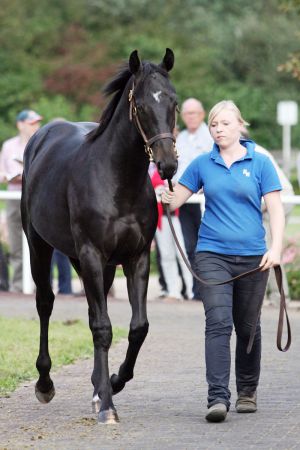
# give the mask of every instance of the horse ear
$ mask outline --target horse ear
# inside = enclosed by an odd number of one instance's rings
[[[134,50],[131,54],[129,58],[129,68],[132,74],[135,75],[139,70],[141,66],[141,62],[138,55],[138,51],[136,50]]]
[[[160,62],[160,67],[164,68],[168,73],[173,67],[174,63],[174,54],[172,50],[168,48],[166,48],[166,52],[164,57],[161,63]]]

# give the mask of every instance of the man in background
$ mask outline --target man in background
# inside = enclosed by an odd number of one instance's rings
[[[205,111],[201,102],[194,98],[189,98],[183,102],[181,110],[181,117],[186,127],[187,128],[178,134],[176,145],[179,153],[178,168],[175,178],[172,179],[177,181],[181,176],[189,164],[197,157],[203,153],[210,151],[213,145],[213,141],[208,128],[204,121],[205,117]],[[186,203],[179,208],[179,217],[183,233],[186,250],[191,266],[194,267],[194,255],[198,237],[198,232],[201,220],[201,211],[199,203]],[[198,283],[194,278],[193,287],[194,300],[199,300],[200,298]]]
[[[23,161],[23,156],[26,145],[33,134],[40,128],[40,124],[42,117],[34,111],[25,109],[16,116],[16,125],[19,132],[18,135],[4,142],[2,148],[0,160],[1,173],[8,186],[8,191],[21,191],[22,185]],[[22,280],[23,276],[22,257],[22,228],[20,206],[20,200],[7,200],[7,224],[10,261],[13,271],[12,280],[10,284],[10,292],[22,292]]]

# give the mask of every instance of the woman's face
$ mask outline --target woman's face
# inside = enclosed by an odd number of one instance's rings
[[[223,109],[216,115],[211,123],[210,128],[210,132],[212,137],[217,145],[222,148],[226,148],[238,143],[241,135],[242,124],[239,121],[234,111],[227,109]]]

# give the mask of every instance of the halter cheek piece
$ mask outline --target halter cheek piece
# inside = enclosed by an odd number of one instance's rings
[[[178,158],[178,154],[176,146],[176,140],[173,134],[167,132],[158,134],[149,139],[147,137],[140,122],[137,112],[137,109],[134,96],[134,82],[132,88],[129,92],[128,98],[130,106],[129,111],[129,118],[131,122],[134,118],[134,122],[145,143],[145,151],[149,158],[149,161],[152,162],[154,161],[151,145],[155,142],[161,139],[172,139],[173,143],[174,151],[177,159]],[[174,127],[176,124],[176,114],[177,110],[176,108]]]

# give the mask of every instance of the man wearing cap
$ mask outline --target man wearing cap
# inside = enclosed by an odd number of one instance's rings
[[[1,173],[4,179],[8,184],[8,191],[20,191],[21,187],[23,168],[23,156],[26,145],[33,134],[40,128],[40,123],[43,117],[31,110],[23,110],[16,116],[16,125],[19,131],[18,135],[4,142],[2,148],[0,160]],[[20,200],[7,200],[7,217],[8,237],[10,253],[10,261],[13,271],[13,276],[10,291],[15,292],[22,292],[22,229],[20,207]]]

